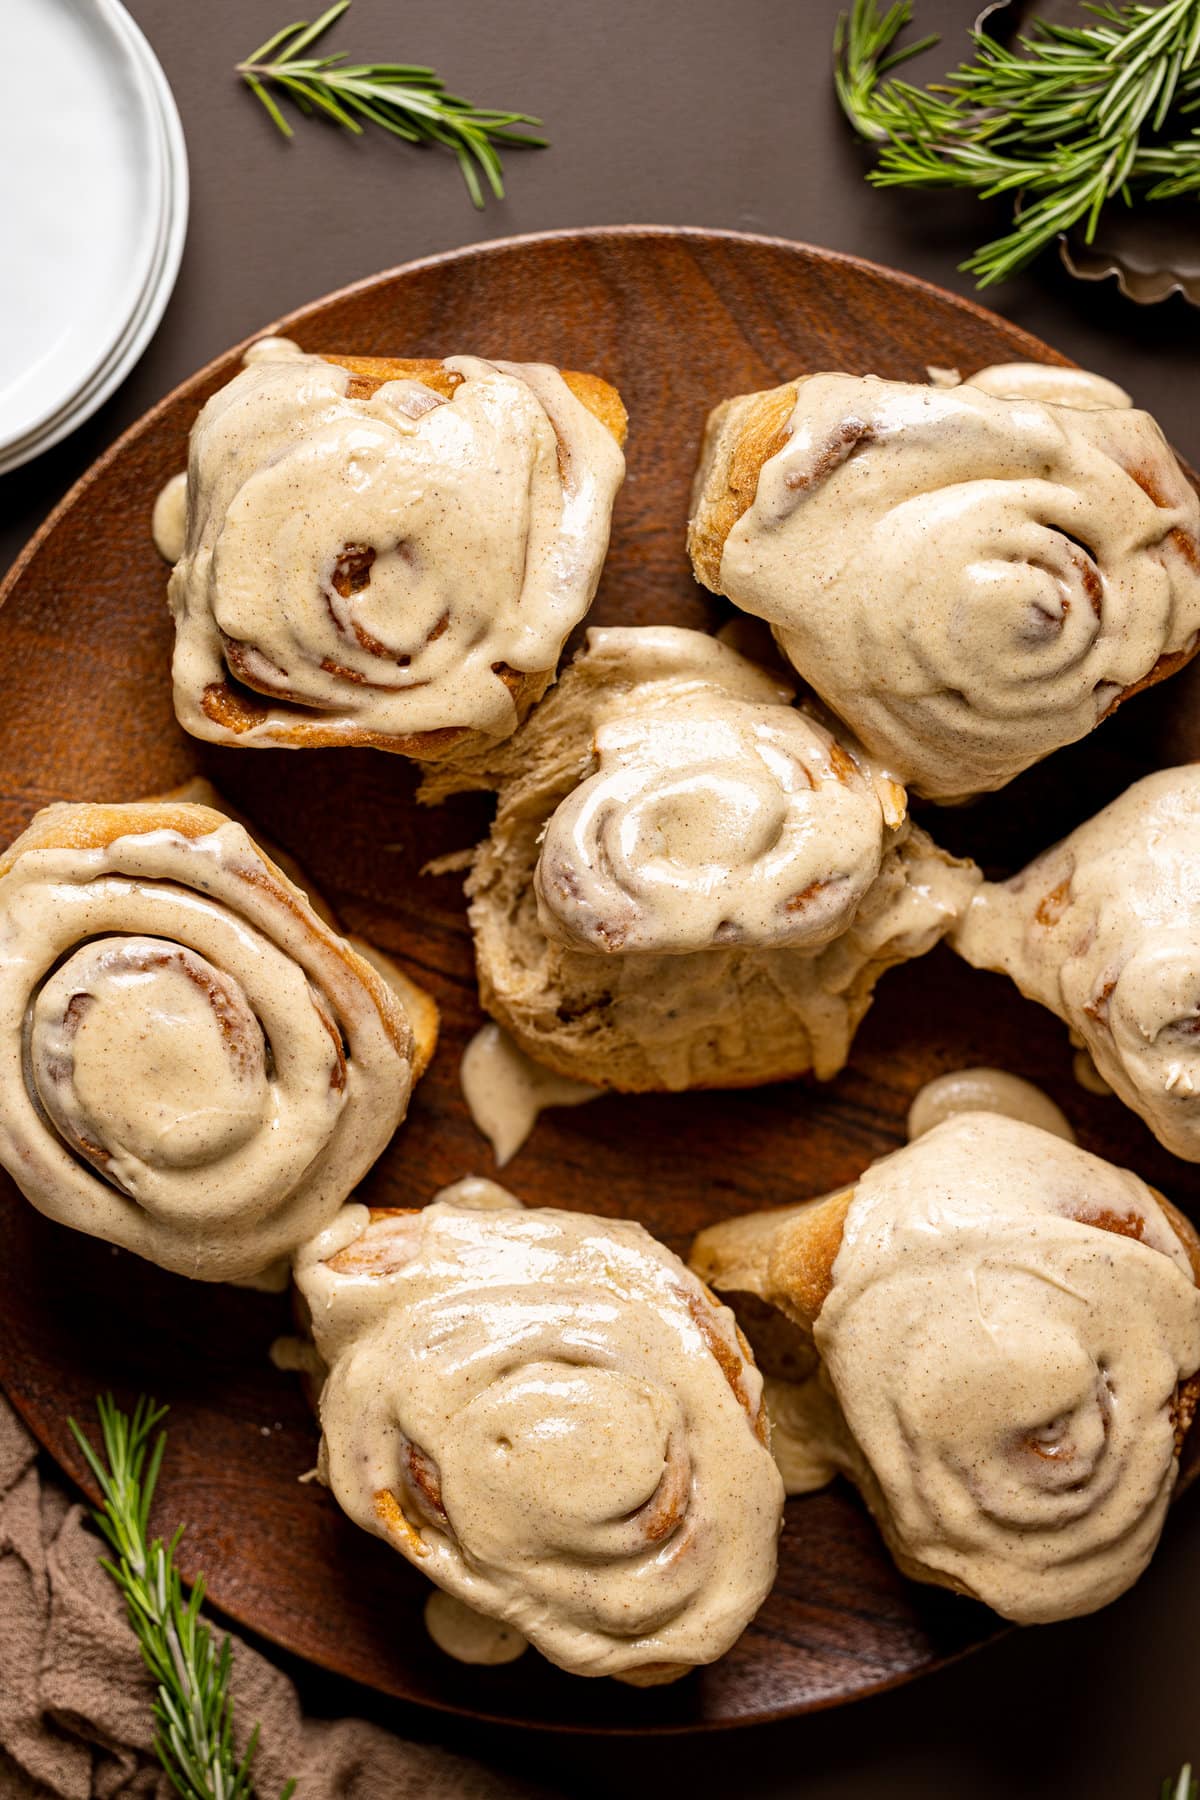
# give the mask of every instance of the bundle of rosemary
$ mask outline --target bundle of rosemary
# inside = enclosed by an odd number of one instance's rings
[[[1027,264],[1042,248],[1075,226],[1091,244],[1103,206],[1116,199],[1139,203],[1200,194],[1200,129],[1188,120],[1200,107],[1200,0],[1162,0],[1161,5],[1092,3],[1082,24],[1070,25],[1036,19],[1011,47],[977,28],[972,34],[975,55],[938,83],[921,88],[895,77],[897,67],[938,41],[934,36],[897,48],[896,40],[912,18],[912,0],[897,0],[884,12],[876,0],[855,0],[851,12],[840,16],[834,39],[835,83],[842,110],[860,136],[883,147],[868,180],[879,186],[961,188],[987,199],[1009,193],[1016,198],[1012,230],[985,244],[960,266],[986,288]]]

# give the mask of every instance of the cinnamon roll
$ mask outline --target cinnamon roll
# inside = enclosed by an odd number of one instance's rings
[[[1009,974],[1023,993],[1056,1013],[1090,1054],[1098,1073],[1168,1149],[1186,1160],[1200,1161],[1200,764],[1159,771],[1138,783],[1007,882],[982,884],[954,934],[954,947],[971,965]]]
[[[931,386],[840,374],[817,374],[723,403],[710,417],[695,489],[689,543],[696,575],[704,584],[769,622],[790,663],[892,773],[918,793],[943,802],[998,788],[1048,753],[1083,736],[1130,694],[1178,669],[1196,650],[1200,628],[1200,501],[1154,420],[1111,383],[1081,371],[1014,364],[988,368],[958,386]]]
[[[675,627],[592,629],[585,648],[495,765],[499,801],[491,837],[479,848],[468,884],[482,1003],[529,1056],[568,1078],[629,1091],[757,1084],[811,1071],[826,1079],[841,1067],[880,972],[933,946],[969,896],[975,872],[948,859],[906,818],[906,794],[814,711],[790,706],[791,689],[717,640]]]
[[[304,895],[237,824],[209,806],[169,798],[127,805],[53,805],[0,857],[0,1164],[42,1213],[180,1273],[202,1280],[260,1281],[331,1219],[388,1142],[405,1113],[415,1071],[428,1061],[437,1022],[432,1002],[401,975],[390,982],[312,909]]]
[[[328,1374],[321,1395],[322,1473],[348,1516],[397,1550],[440,1587],[479,1613],[507,1622],[564,1670],[647,1685],[673,1678],[729,1650],[766,1596],[774,1574],[784,1490],[767,1446],[759,1376],[731,1316],[674,1255],[635,1224],[550,1209],[529,1210],[492,1182],[467,1181],[445,1191],[420,1213],[383,1213],[352,1206],[297,1259],[296,1276]]]
[[[436,762],[507,737],[552,680],[564,640],[591,603],[606,550],[612,505],[623,476],[624,409],[615,390],[595,376],[470,356],[421,361],[305,354],[275,339],[203,407],[192,432],[187,480],[186,538],[168,588],[177,633],[173,669],[176,713],[185,729],[203,739],[252,747],[371,746]]]
[[[1091,1612],[1136,1581],[1155,1549],[1176,1475],[1178,1452],[1196,1403],[1200,1360],[1200,1241],[1187,1221],[1139,1179],[1029,1124],[987,1113],[963,1113],[871,1167],[850,1191],[725,1223],[700,1234],[691,1264],[738,1312],[768,1378],[768,1401],[794,1491],[842,1471],[859,1486],[903,1572],[974,1596],[1017,1623],[1037,1623]]]

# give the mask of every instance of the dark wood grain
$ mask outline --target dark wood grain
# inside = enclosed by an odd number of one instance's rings
[[[186,1283],[45,1221],[1,1182],[0,1378],[37,1435],[77,1480],[84,1474],[65,1425],[69,1413],[87,1416],[97,1390],[152,1391],[173,1408],[158,1522],[185,1525],[184,1569],[205,1569],[213,1599],[233,1618],[330,1669],[432,1706],[543,1727],[675,1730],[744,1722],[830,1705],[911,1677],[984,1642],[1003,1628],[985,1609],[897,1576],[857,1498],[843,1486],[789,1504],[778,1585],[756,1622],[723,1662],[672,1687],[644,1691],[568,1678],[531,1655],[503,1670],[464,1670],[431,1646],[420,1623],[425,1583],[394,1554],[347,1523],[321,1488],[297,1480],[314,1462],[316,1433],[298,1386],[268,1362],[269,1342],[289,1325],[286,1300]],[[350,927],[399,955],[434,991],[444,1014],[442,1044],[404,1127],[365,1185],[367,1201],[412,1206],[466,1172],[491,1173],[490,1153],[467,1119],[457,1083],[459,1053],[480,1020],[459,882],[419,874],[427,859],[474,841],[488,818],[483,801],[418,810],[410,766],[378,753],[237,751],[196,744],[173,721],[167,669],[171,635],[147,519],[155,492],[181,465],[196,406],[237,368],[234,350],[156,407],[87,475],[27,550],[0,593],[0,660],[7,688],[0,724],[0,840],[8,841],[41,805],[59,798],[129,799],[201,772],[308,868]],[[995,359],[1065,360],[999,318],[907,277],[801,246],[728,234],[630,229],[518,239],[413,265],[338,294],[274,325],[310,348],[413,356],[475,351],[595,369],[619,386],[630,409],[629,468],[594,620],[712,625],[723,610],[693,584],[683,546],[688,489],[702,421],[717,398],[823,366],[920,379],[928,361],[971,369]],[[930,1075],[980,1060],[1017,1069],[1046,1086],[1090,1148],[1131,1165],[1194,1213],[1200,1212],[1200,1172],[1164,1153],[1130,1113],[1075,1086],[1064,1029],[997,977],[974,974],[942,950],[887,977],[843,1075],[825,1087],[797,1084],[722,1096],[616,1099],[548,1115],[503,1177],[526,1200],[639,1218],[681,1252],[697,1229],[725,1216],[848,1183],[870,1158],[900,1142],[910,1096]],[[928,816],[940,839],[1003,870],[1043,847],[1188,739],[1192,679],[1136,699],[1100,732],[973,808]]]

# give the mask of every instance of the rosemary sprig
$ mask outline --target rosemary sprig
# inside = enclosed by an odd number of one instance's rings
[[[157,1689],[154,1705],[156,1755],[182,1800],[250,1800],[255,1792],[251,1771],[260,1732],[256,1725],[240,1763],[233,1749],[233,1714],[229,1686],[233,1654],[227,1637],[215,1651],[209,1626],[200,1617],[205,1585],[198,1578],[186,1602],[174,1556],[184,1528],[180,1527],[166,1546],[160,1538],[148,1542],[148,1519],[166,1443],[165,1431],[150,1442],[167,1409],[140,1398],[131,1417],[119,1410],[110,1394],[97,1401],[103,1455],[94,1448],[73,1418],[68,1422],[101,1492],[102,1502],[92,1517],[113,1554],[101,1563],[125,1597],[128,1616]],[[296,1784],[289,1781],[280,1800],[288,1800]]]
[[[879,162],[868,178],[877,186],[954,187],[975,191],[983,200],[1010,193],[1016,197],[1013,229],[976,251],[962,266],[984,288],[1013,274],[1060,234],[1077,225],[1088,243],[1093,241],[1101,209],[1116,197],[1151,201],[1200,194],[1200,128],[1187,126],[1187,117],[1200,107],[1200,0],[1161,0],[1161,4],[1092,3],[1086,23],[1068,26],[1035,19],[1013,47],[1000,44],[981,31],[972,32],[975,56],[936,85],[920,88],[894,76],[895,67],[938,40],[929,37],[897,50],[895,40],[912,19],[912,0],[895,0],[885,13],[877,0],[854,0],[850,14],[840,16],[834,39],[835,85],[841,107],[859,135],[881,146]]]
[[[302,55],[343,16],[352,0],[339,0],[313,22],[299,21],[281,29],[236,68],[285,138],[292,138],[293,130],[268,86],[273,85],[291,98],[304,114],[322,113],[352,133],[361,136],[366,121],[412,143],[436,143],[454,151],[470,196],[477,209],[485,205],[480,170],[497,199],[504,196],[502,164],[496,146],[544,147],[546,140],[512,128],[539,125],[540,119],[515,111],[484,109],[448,92],[432,68],[387,62],[349,63],[344,53],[313,57]]]

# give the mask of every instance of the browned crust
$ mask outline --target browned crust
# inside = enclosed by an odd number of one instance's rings
[[[421,1208],[371,1208],[368,1228],[349,1244],[327,1259],[325,1266],[339,1274],[383,1278],[411,1259],[411,1246],[388,1228],[390,1221],[418,1217]],[[403,1256],[396,1256],[397,1248],[403,1248]]]
[[[425,1544],[420,1531],[408,1518],[395,1494],[389,1489],[379,1489],[374,1496],[375,1512],[385,1534],[397,1543],[402,1552],[413,1557],[422,1558],[428,1554],[428,1548]]]
[[[1200,1402],[1200,1370],[1179,1384],[1172,1404],[1171,1415],[1175,1438],[1175,1450],[1178,1458]],[[1200,1236],[1190,1220],[1157,1190],[1152,1189],[1171,1226],[1187,1254],[1195,1283],[1200,1288]]]
[[[730,1345],[718,1329],[712,1314],[722,1309],[723,1303],[703,1282],[699,1293],[678,1289],[678,1296],[687,1309],[736,1400],[762,1443],[768,1443],[769,1427],[764,1404],[760,1402],[757,1411],[751,1406],[743,1380],[746,1364],[753,1366],[753,1354],[740,1328],[736,1326],[738,1349]]]
[[[847,1215],[856,1190],[852,1187],[834,1193],[817,1206],[803,1213],[792,1225],[779,1233],[768,1260],[767,1273],[771,1295],[787,1296],[789,1314],[811,1330],[833,1285],[833,1266],[842,1243]]]
[[[1167,653],[1161,656],[1147,674],[1120,692],[1111,702],[1102,716],[1101,722],[1109,717],[1130,698],[1172,676],[1188,664],[1200,649],[1200,635],[1191,645],[1179,651]]]
[[[480,735],[468,727],[447,727],[398,736],[363,727],[336,726],[307,716],[292,718],[280,717],[280,702],[271,702],[231,679],[208,685],[200,699],[201,709],[210,720],[237,737],[270,720],[272,739],[277,744],[300,748],[369,747],[434,763],[451,755],[466,740],[474,740]],[[493,670],[512,696],[519,723],[546,690],[553,671],[522,674],[502,663]]]
[[[413,1059],[413,1080],[418,1080],[427,1069],[435,1051],[440,1029],[440,1013],[437,1003],[431,994],[410,977],[392,956],[375,945],[355,935],[349,935],[347,941],[356,953],[384,979],[403,1009],[412,1027],[414,1042]]]
[[[414,1035],[413,1080],[420,1079],[432,1059],[440,1029],[440,1012],[432,995],[410,978],[391,956],[364,939],[345,933],[332,907],[316,889],[298,861],[263,834],[245,815],[231,805],[205,778],[197,777],[164,794],[148,797],[157,802],[202,804],[243,826],[260,851],[304,894],[311,908],[333,932],[346,939],[353,949],[380,974],[393,990],[408,1017]]]
[[[754,502],[762,466],[787,443],[787,424],[796,405],[799,380],[774,389],[726,403],[711,413],[706,430],[705,455],[709,466],[702,461],[695,516],[690,524],[688,545],[697,578],[713,592],[720,592],[720,565],[725,543],[734,526]],[[730,410],[736,406],[741,415],[735,427],[730,421]]]
[[[0,855],[0,881],[27,852],[55,848],[79,850],[105,849],[119,837],[171,830],[190,840],[209,835],[230,822],[227,815],[208,805],[165,799],[125,803],[61,803],[41,810],[20,837]],[[312,908],[306,896],[256,843],[261,868],[245,872],[247,881],[265,892],[324,943],[368,993],[398,1054],[412,1061],[416,1057],[415,1031],[391,984]]]
[[[833,1285],[833,1265],[841,1246],[847,1214],[856,1190],[850,1187],[833,1194],[781,1224],[772,1241],[765,1265],[767,1297],[811,1329]],[[1150,1189],[1189,1259],[1194,1283],[1200,1288],[1200,1235],[1189,1219],[1156,1189]],[[1143,1241],[1145,1217],[1135,1212],[1121,1214],[1082,1207],[1072,1215],[1081,1224]]]
[[[1190,1220],[1156,1189],[1150,1188],[1188,1257],[1195,1285],[1200,1288],[1200,1235]]]
[[[464,378],[457,372],[447,369],[441,360],[351,356],[330,352],[319,352],[323,360],[347,369],[353,376],[347,393],[350,398],[368,398],[387,382],[405,379],[415,380],[446,398],[451,398]],[[563,369],[559,372],[567,388],[609,431],[619,445],[624,446],[627,433],[627,412],[619,393],[610,383],[592,373]]]
[[[802,1209],[783,1208],[761,1214],[713,1228],[697,1237],[689,1259],[695,1271],[712,1285],[737,1314],[765,1371],[795,1379],[794,1371],[772,1368],[772,1356],[793,1360],[811,1341],[812,1329],[833,1285],[833,1266],[842,1242],[846,1217],[855,1191],[850,1187]],[[1190,1220],[1156,1189],[1150,1190],[1187,1255],[1194,1283],[1200,1288],[1200,1235]],[[1178,1384],[1171,1409],[1176,1455],[1180,1452],[1200,1400],[1200,1371]],[[1144,1214],[1081,1209],[1073,1215],[1080,1223],[1143,1241],[1145,1225]],[[805,1335],[794,1345],[760,1315],[766,1305]]]

